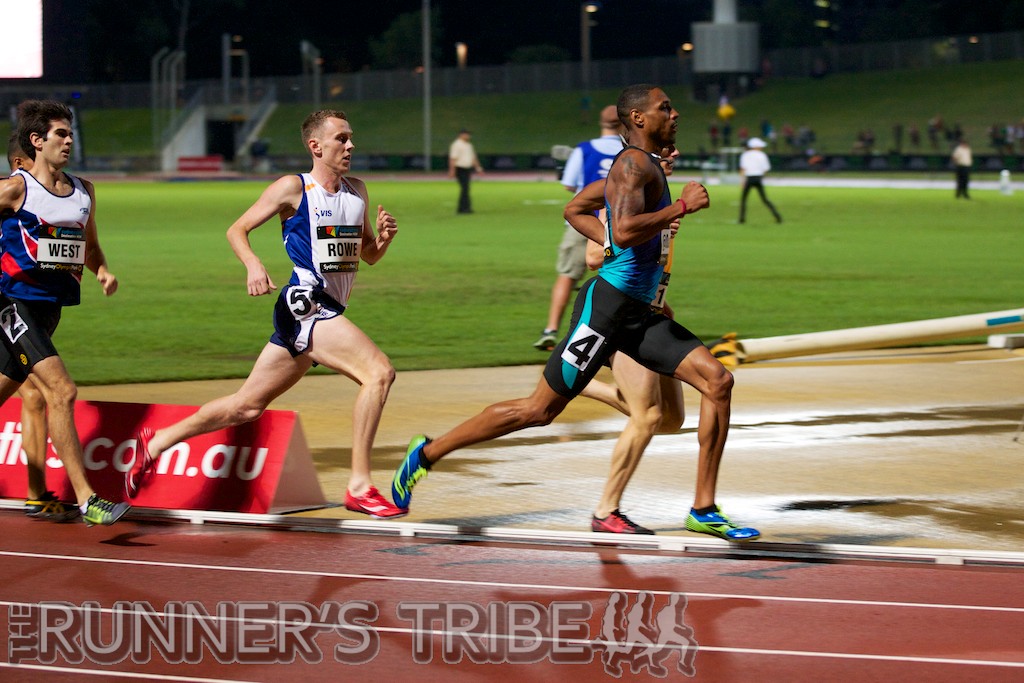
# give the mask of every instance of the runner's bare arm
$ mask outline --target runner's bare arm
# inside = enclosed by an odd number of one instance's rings
[[[604,242],[604,226],[594,213],[604,208],[604,199],[605,179],[600,179],[589,184],[580,191],[567,205],[563,214],[565,219],[578,232],[592,241],[602,243]]]
[[[0,212],[14,212],[21,208],[24,201],[25,193],[25,183],[23,179],[18,177],[0,179]]]
[[[604,248],[602,244],[594,241],[588,241],[586,248],[586,263],[589,270],[597,270],[603,265],[604,257]]]
[[[244,212],[227,231],[227,239],[236,256],[247,268],[247,289],[250,296],[265,295],[276,288],[264,266],[252,248],[249,239],[249,233],[262,225],[278,214],[283,221],[294,214],[301,200],[302,192],[302,181],[300,175],[283,176],[266,188],[257,201]]]
[[[368,195],[365,185],[362,181],[356,178],[349,178],[350,182],[356,187],[363,199],[365,206],[363,225],[363,240],[360,256],[363,261],[371,265],[375,264],[382,258],[398,231],[397,220],[379,204],[376,209],[375,221],[371,223]]]
[[[92,183],[83,179],[82,182],[90,196],[92,203],[92,209],[87,222],[85,231],[86,241],[85,264],[88,269],[95,274],[106,296],[110,296],[117,291],[118,283],[116,276],[109,271],[105,255],[99,242],[95,216],[97,207],[94,187]]]
[[[655,166],[642,150],[626,150],[612,167],[607,180],[606,192],[612,216],[613,238],[618,246],[625,248],[640,244],[650,239],[672,222],[682,217],[684,208],[680,202],[675,202],[657,211],[647,212],[648,199],[646,193],[649,185],[659,179]],[[707,191],[697,183],[690,183],[684,189],[684,199],[687,203],[686,214],[708,206]],[[694,202],[692,209],[687,197]]]

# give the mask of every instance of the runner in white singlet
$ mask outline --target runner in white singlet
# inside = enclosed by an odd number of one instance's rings
[[[175,424],[155,430],[143,429],[137,437],[136,466],[126,475],[126,491],[130,497],[150,478],[154,456],[190,437],[256,420],[272,401],[296,383],[316,362],[355,380],[359,386],[354,408],[351,473],[344,500],[347,509],[380,518],[396,517],[405,514],[379,493],[371,479],[370,457],[375,435],[395,373],[389,360],[366,334],[343,315],[359,261],[372,265],[383,256],[397,233],[397,220],[378,204],[372,220],[364,182],[348,177],[353,149],[352,128],[343,112],[323,109],[308,116],[302,126],[302,137],[313,163],[309,173],[282,177],[270,185],[257,200],[228,230],[227,238],[238,259],[246,266],[248,294],[259,297],[277,289],[263,264],[250,246],[249,233],[277,216],[281,222],[285,249],[294,264],[291,279],[279,294],[274,313],[275,332],[262,351],[245,383],[236,393],[208,402],[195,414]]]
[[[71,109],[57,100],[27,100],[18,106],[17,143],[32,161],[31,169],[0,181],[0,215],[4,215],[0,238],[4,245],[0,279],[0,373],[0,405],[30,376],[45,398],[50,439],[74,491],[75,503],[66,502],[45,488],[45,476],[40,470],[40,449],[29,446],[34,455],[29,465],[30,490],[25,509],[28,514],[66,522],[79,516],[88,524],[114,524],[130,507],[127,503],[109,501],[96,494],[86,476],[81,445],[73,417],[77,388],[51,341],[63,306],[78,305],[82,270],[92,270],[106,295],[114,294],[119,283],[108,267],[98,241],[95,219],[95,196],[92,184],[65,173],[73,142]]]

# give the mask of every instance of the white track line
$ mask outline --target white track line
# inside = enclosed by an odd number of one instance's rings
[[[451,585],[471,587],[555,591],[639,594],[643,592],[659,595],[685,594],[688,598],[737,599],[782,602],[936,609],[965,610],[1016,613],[1024,613],[1024,607],[942,604],[888,601],[857,600],[780,596],[733,594],[639,589],[612,587],[599,587],[449,579],[417,577],[405,577],[290,569],[228,566],[86,557],[11,551],[0,551],[0,556],[55,560],[65,562],[92,562],[119,565],[248,573],[262,573],[276,575],[348,579],[362,581],[370,581]]]
[[[17,670],[30,670],[66,674],[71,673],[76,676],[100,676],[112,678],[135,679],[150,681],[171,681],[183,683],[223,683],[227,681],[231,683],[262,683],[258,681],[250,681],[232,678],[214,678],[155,674],[147,672],[124,672],[107,669],[88,669],[47,665],[25,664],[14,664],[7,662],[0,662],[0,668],[5,668]]]

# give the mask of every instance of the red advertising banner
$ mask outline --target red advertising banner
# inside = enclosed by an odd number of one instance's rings
[[[268,410],[258,421],[204,435],[177,444],[158,457],[153,475],[131,503],[139,507],[255,513],[276,513],[327,506],[298,417],[296,412]],[[189,406],[77,401],[75,419],[83,449],[84,462],[90,482],[99,495],[115,501],[124,500],[124,475],[135,461],[136,434],[143,425],[156,429],[192,415],[198,408]],[[11,399],[0,407],[0,497],[25,498],[27,483],[25,456],[21,447],[21,400]],[[65,501],[74,500],[74,494],[55,451],[48,444],[47,487]]]

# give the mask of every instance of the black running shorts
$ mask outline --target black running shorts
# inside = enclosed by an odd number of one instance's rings
[[[630,298],[598,276],[585,283],[577,296],[568,335],[556,346],[545,367],[544,376],[550,387],[557,393],[569,399],[577,396],[614,351],[621,351],[651,370],[664,375],[673,375],[680,362],[692,351],[703,343],[688,330],[663,314],[652,312],[649,303]]]
[[[0,372],[17,382],[24,382],[35,364],[46,358],[58,355],[51,338],[59,323],[61,315],[61,306],[54,302],[30,300],[14,300],[0,294],[0,337],[3,343],[0,349]]]

